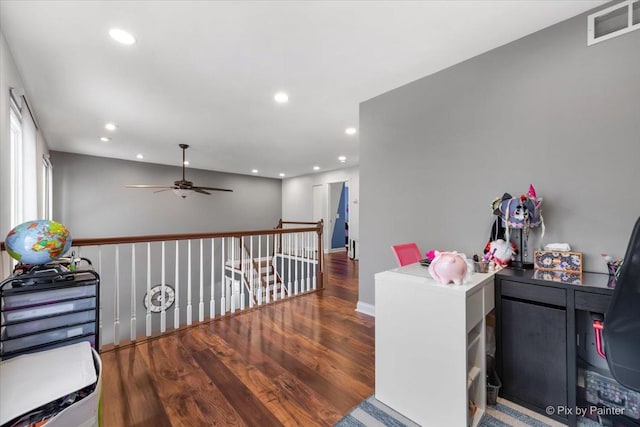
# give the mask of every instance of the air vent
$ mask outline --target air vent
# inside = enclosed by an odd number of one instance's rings
[[[625,34],[634,30],[640,29],[640,0],[626,0],[588,16],[588,39],[587,44],[591,45]]]

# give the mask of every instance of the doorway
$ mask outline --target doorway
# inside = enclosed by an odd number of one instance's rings
[[[348,181],[329,183],[329,196],[328,200],[329,222],[329,230],[331,234],[330,249],[333,252],[347,249],[348,243],[349,211]]]

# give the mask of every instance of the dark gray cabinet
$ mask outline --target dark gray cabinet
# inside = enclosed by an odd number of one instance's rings
[[[500,396],[545,415],[549,415],[548,407],[554,408],[552,417],[572,426],[577,425],[576,408],[578,404],[578,378],[576,310],[605,311],[613,289],[607,275],[592,273],[584,273],[578,282],[573,275],[568,282],[563,282],[564,276],[551,274],[538,274],[531,270],[504,269],[495,275],[496,350],[496,366],[502,382]]]
[[[500,316],[502,320],[501,338],[502,344],[499,360],[501,360],[503,397],[513,401],[525,403],[541,408],[545,408],[550,405],[567,405],[567,353],[566,310],[562,308],[552,307],[528,301],[521,301],[503,297]]]

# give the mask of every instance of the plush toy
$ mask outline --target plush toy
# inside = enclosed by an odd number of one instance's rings
[[[535,228],[542,224],[541,208],[542,198],[537,196],[534,186],[530,185],[527,195],[523,194],[519,197],[512,197],[509,193],[505,193],[502,197],[494,200],[492,204],[493,213],[502,219],[502,225],[508,229],[513,228],[519,229],[526,228]]]
[[[483,260],[488,261],[493,261],[497,264],[501,266],[506,266],[511,260],[516,251],[515,243],[511,242],[507,243],[504,239],[498,239],[493,241],[488,242],[485,248],[485,255]]]

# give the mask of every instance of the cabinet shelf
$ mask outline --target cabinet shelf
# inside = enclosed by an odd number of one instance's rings
[[[469,370],[467,377],[467,388],[470,389],[473,384],[478,378],[481,372],[481,371],[480,367],[474,366]]]
[[[476,332],[472,331],[469,333],[467,349],[468,353],[476,344],[478,344],[481,337],[481,335],[479,331]]]

